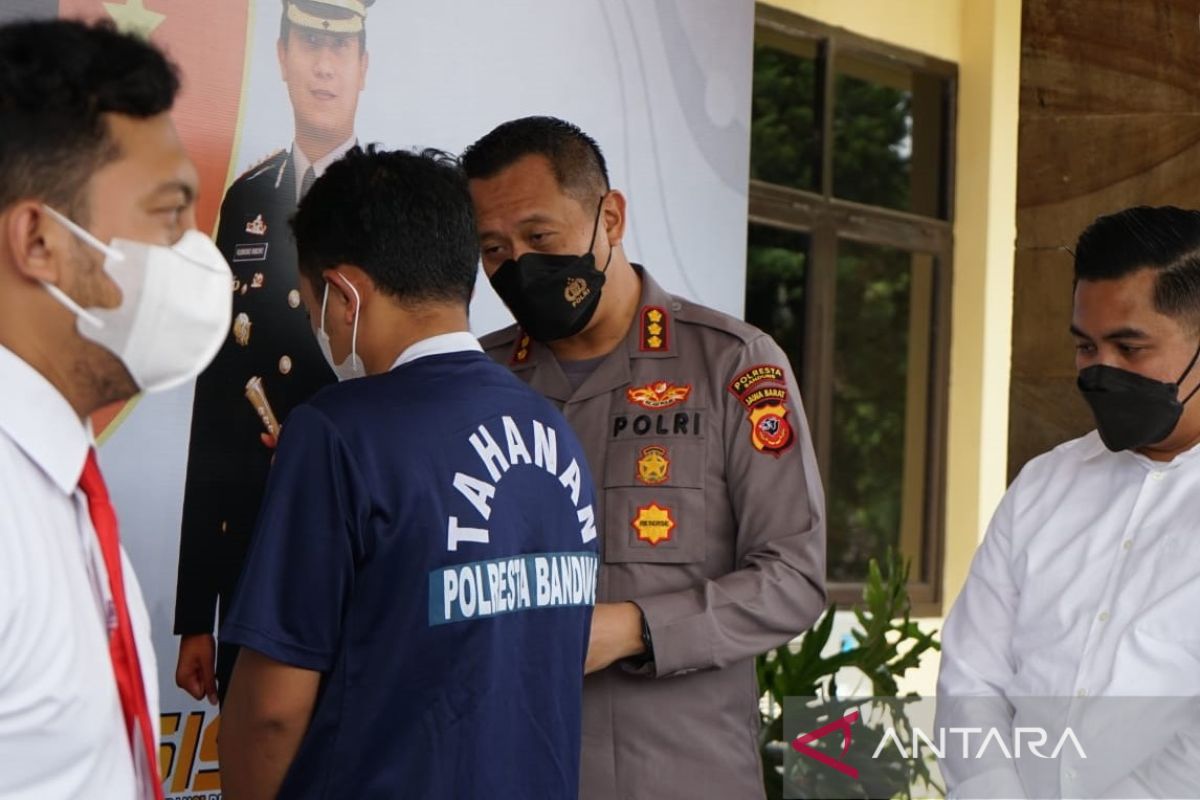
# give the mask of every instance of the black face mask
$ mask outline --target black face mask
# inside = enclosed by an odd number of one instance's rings
[[[1100,437],[1107,448],[1114,452],[1144,447],[1161,441],[1171,434],[1179,421],[1184,405],[1196,392],[1195,388],[1181,402],[1178,398],[1178,388],[1194,366],[1200,353],[1200,346],[1178,380],[1173,383],[1158,381],[1136,373],[1104,365],[1094,365],[1079,371],[1077,386],[1093,412]]]
[[[595,257],[590,248],[594,246],[604,197],[597,209],[589,252],[579,256],[528,252],[516,260],[506,260],[490,278],[491,284],[525,332],[537,341],[546,342],[574,336],[585,328],[595,313],[612,253],[611,249],[603,271],[595,269]]]

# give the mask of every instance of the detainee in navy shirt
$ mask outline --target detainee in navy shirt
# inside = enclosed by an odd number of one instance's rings
[[[293,408],[283,429],[235,599],[220,632],[222,641],[241,646],[223,709],[219,748],[223,788],[229,800],[268,798],[412,798],[435,800],[572,798],[578,796],[583,676],[596,590],[598,541],[595,496],[583,449],[557,408],[485,354],[468,330],[467,309],[478,271],[479,247],[467,183],[454,162],[439,154],[352,149],[315,181],[294,218],[302,300],[324,355],[341,381]]]
[[[291,413],[278,453],[236,602],[221,632],[225,640],[324,676],[311,723],[281,790],[282,797],[561,798],[577,794],[582,680],[597,567],[593,488],[581,447],[558,411],[505,369],[483,355],[471,334],[461,332],[417,344],[425,354],[380,375],[331,386]]]

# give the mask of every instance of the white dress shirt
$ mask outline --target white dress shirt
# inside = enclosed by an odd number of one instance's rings
[[[349,138],[320,159],[315,162],[310,162],[307,156],[299,146],[294,141],[292,149],[294,164],[294,177],[297,202],[301,199],[303,180],[305,174],[311,165],[316,178],[320,178],[329,165],[340,158],[357,143],[356,135],[352,134]]]
[[[0,540],[0,797],[4,800],[98,797],[128,800],[137,794],[134,766],[108,648],[105,609],[110,595],[104,565],[84,494],[77,487],[91,440],[90,432],[59,392],[39,373],[7,349],[0,347]],[[146,608],[134,572],[122,551],[125,588],[156,738],[159,724],[157,676]]]
[[[396,368],[412,361],[428,356],[465,351],[472,351],[483,352],[480,344],[472,333],[465,331],[458,331],[445,334],[440,334],[415,342],[404,350],[393,363],[391,369]]]
[[[1093,752],[1085,765],[1064,758],[1056,776],[1041,774],[1052,762],[1026,758],[1011,762],[1029,790],[1031,780],[1043,788],[1051,777],[1062,782],[1050,792],[1057,796],[1161,796],[1114,782],[1160,758],[1200,766],[1194,719],[1135,733],[1139,713],[1153,714],[1162,723],[1162,703],[1151,706],[1150,698],[1200,696],[1200,446],[1163,463],[1132,452],[1109,452],[1094,431],[1029,462],[1006,493],[975,556],[966,584],[945,623],[938,689],[940,725],[948,722],[941,709],[949,698],[996,696],[1008,699],[1008,724],[1020,724],[1022,703],[1016,702],[1017,723],[1012,722],[1014,698],[1064,698],[1072,713],[1115,714],[1123,749],[1118,756],[1100,759]],[[1013,777],[996,775],[959,790],[962,796],[982,796]],[[951,785],[968,775],[959,766],[942,764]],[[1144,698],[1138,702],[1085,700],[1120,696]],[[1187,784],[1193,791],[1168,796],[1200,796],[1200,785]],[[1169,773],[1160,759],[1154,774]],[[1168,739],[1151,742],[1160,733]]]

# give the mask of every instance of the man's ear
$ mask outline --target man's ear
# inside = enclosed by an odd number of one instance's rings
[[[276,52],[277,50],[277,58],[280,72],[281,80],[286,83],[287,81],[286,58],[287,44],[282,36],[277,41]]]
[[[619,247],[622,242],[626,224],[626,198],[619,190],[610,190],[603,200],[601,208],[602,223],[610,247]]]
[[[32,281],[42,281],[55,285],[60,282],[62,265],[71,246],[71,233],[49,216],[37,201],[29,200],[15,203],[4,213],[2,224],[6,254],[18,273]]]
[[[367,274],[360,269],[350,265],[339,265],[338,267],[326,269],[322,274],[330,288],[330,307],[343,315],[346,324],[352,324],[357,314],[361,313],[361,309],[370,293],[374,290],[374,285]]]

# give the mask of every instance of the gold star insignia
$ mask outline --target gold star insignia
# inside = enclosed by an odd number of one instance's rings
[[[647,328],[648,332],[654,335],[658,335],[662,333],[662,326],[658,324],[650,324]]]
[[[661,347],[662,343],[662,339],[656,336],[652,336],[648,338],[647,343],[650,348],[657,348]]]
[[[659,322],[663,317],[663,313],[657,310],[652,310],[647,313],[647,317],[653,322]]]
[[[144,0],[124,0],[124,2],[104,2],[104,7],[122,33],[131,34],[148,40],[157,27],[164,21],[166,15],[149,10],[144,5]]]

